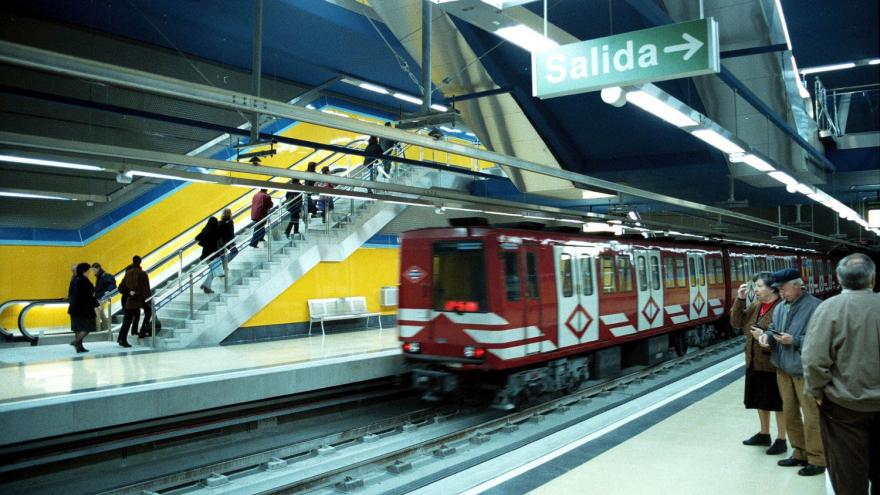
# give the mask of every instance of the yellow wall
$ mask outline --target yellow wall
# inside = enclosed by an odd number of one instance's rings
[[[344,261],[335,263],[325,262],[319,264],[291,286],[242,326],[247,327],[309,321],[307,299],[356,296],[365,296],[368,310],[372,312],[381,310],[383,314],[393,314],[397,307],[379,307],[379,291],[381,286],[396,286],[399,281],[399,248],[360,248]]]
[[[172,192],[137,214],[116,225],[103,235],[81,247],[55,246],[0,245],[0,302],[12,299],[45,299],[66,297],[71,265],[81,262],[100,262],[109,273],[117,273],[130,263],[132,255],[145,255],[196,224],[175,243],[166,245],[163,249],[143,262],[147,266],[194,238],[206,216],[238,198],[234,206],[248,204],[251,193],[245,189],[211,184],[191,183]],[[269,307],[246,324],[257,325],[308,320],[305,299],[338,296],[365,295],[371,308],[378,308],[378,286],[397,284],[396,250],[380,249],[359,250],[355,256],[363,257],[362,251],[393,252],[393,269],[386,273],[355,265],[335,274],[337,267],[346,267],[350,261],[338,264],[322,264],[279,298],[291,303],[295,300],[301,302],[289,316],[281,317],[279,308]],[[281,133],[285,136],[319,142],[343,145],[349,141],[367,137],[351,133],[299,122]],[[484,168],[490,164],[458,156],[447,157],[446,153],[411,148],[406,154],[409,158],[430,160],[471,169]],[[313,149],[283,144],[276,145],[279,153],[262,161],[263,167],[285,168],[307,156]],[[55,326],[66,321],[66,307],[36,310],[29,314],[28,323]],[[12,307],[0,316],[0,326],[15,328],[19,307]],[[363,158],[353,156],[336,162],[337,166],[356,166],[362,164]],[[361,115],[336,109],[336,113],[375,123],[382,122]],[[392,262],[375,253],[379,266],[386,267]],[[309,159],[318,161],[330,152],[320,152]],[[339,285],[327,284],[332,279],[340,280]],[[264,177],[251,174],[233,174],[237,176]],[[295,168],[303,171],[307,164],[303,163]],[[230,172],[216,172],[226,176]]]

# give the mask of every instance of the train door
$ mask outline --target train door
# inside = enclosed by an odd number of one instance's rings
[[[690,311],[691,319],[702,318],[707,316],[707,291],[705,271],[705,255],[696,253],[688,253],[689,282],[690,306]]]
[[[530,329],[537,329],[539,334],[543,335],[544,325],[541,303],[538,272],[538,246],[533,243],[526,243],[524,247],[523,268],[521,272],[525,274],[524,300],[524,313],[523,325],[525,334],[524,338],[529,340]],[[527,342],[525,351],[527,355],[542,352],[542,343],[547,339],[542,339],[537,342]]]
[[[530,326],[526,300],[524,273],[522,269],[521,251],[518,244],[509,244],[512,248],[507,247],[507,244],[502,244],[501,257],[503,272],[503,314],[505,318],[513,328],[509,332],[507,337],[502,337],[502,341],[525,340],[541,336],[540,332],[537,327]],[[527,345],[520,345],[506,351],[508,358],[519,358],[524,356]]]
[[[579,338],[575,332],[580,328],[580,313],[577,309],[579,305],[579,296],[575,286],[575,269],[576,249],[568,246],[554,246],[553,250],[556,279],[557,305],[558,348],[579,344]]]
[[[595,257],[590,254],[586,248],[577,248],[577,267],[579,275],[578,286],[579,301],[581,310],[580,315],[579,341],[583,343],[599,340],[599,308],[597,278],[595,271],[596,263]]]
[[[639,331],[662,327],[663,323],[663,290],[661,286],[660,261],[660,251],[648,250],[635,250],[636,262],[637,292],[638,310],[637,314]]]
[[[588,255],[583,249],[571,247],[554,246],[554,261],[556,269],[557,308],[558,334],[558,346],[562,347],[576,345],[580,343],[598,339],[598,296],[594,271],[594,258]]]

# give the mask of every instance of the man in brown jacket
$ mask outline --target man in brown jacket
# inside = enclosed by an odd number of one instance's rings
[[[147,301],[152,295],[148,274],[141,267],[141,260],[140,256],[133,256],[131,269],[127,271],[119,288],[120,292],[124,291],[127,296],[124,309],[124,320],[117,339],[118,344],[123,347],[131,347],[127,340],[129,329],[137,332],[140,315],[140,310],[144,308],[145,321],[149,321],[151,314],[151,302]]]
[[[842,293],[821,303],[815,311],[808,330],[810,338],[806,340],[802,352],[802,358],[805,374],[805,392],[815,398],[819,406],[820,427],[832,485],[837,495],[868,494],[868,480],[873,484],[873,494],[880,492],[880,294],[872,292],[876,277],[876,267],[870,258],[862,254],[853,254],[842,259],[837,266],[838,280],[843,288]]]

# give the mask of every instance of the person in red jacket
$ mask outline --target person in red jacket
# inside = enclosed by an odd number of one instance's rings
[[[252,198],[251,217],[252,221],[256,224],[268,216],[269,212],[273,205],[272,198],[267,194],[267,189],[263,188]],[[249,246],[257,248],[259,242],[263,240],[265,233],[265,223],[254,227],[252,240]]]

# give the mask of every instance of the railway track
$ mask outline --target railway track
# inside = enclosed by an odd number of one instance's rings
[[[588,382],[575,393],[552,399],[518,411],[504,412],[481,408],[441,405],[435,408],[425,408],[357,426],[347,430],[314,437],[288,445],[201,466],[104,492],[117,494],[140,493],[184,494],[301,493],[330,493],[349,492],[395,494],[415,490],[598,415],[723,361],[741,352],[741,339],[733,339],[648,368],[636,370],[603,382]]]

